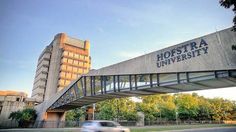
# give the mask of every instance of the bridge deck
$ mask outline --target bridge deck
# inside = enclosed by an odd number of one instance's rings
[[[71,85],[69,87],[53,104],[47,111],[60,110],[67,110],[75,108],[80,107],[104,100],[113,98],[128,97],[132,96],[149,95],[160,93],[175,93],[180,92],[200,90],[211,89],[236,86],[236,70],[235,69],[231,70],[206,71],[190,72],[168,73],[135,74],[123,75],[92,76],[85,75],[81,77]]]

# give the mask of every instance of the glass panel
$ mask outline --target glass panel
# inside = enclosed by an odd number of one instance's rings
[[[214,72],[197,72],[195,73],[189,73],[189,80],[192,81],[198,81],[202,80],[215,78],[215,76]]]
[[[113,76],[104,76],[104,81],[106,81],[105,85],[106,84],[105,88],[106,86],[106,91],[109,92],[114,91],[114,85],[113,80]]]
[[[152,81],[153,87],[154,87],[158,86],[157,81],[158,83],[157,79],[158,81],[157,76],[157,74],[152,74]]]
[[[216,73],[218,77],[228,77],[229,75],[228,76],[228,71],[217,71]]]
[[[119,82],[120,80],[119,86],[120,84],[120,90],[125,89],[129,88],[128,89],[130,88],[129,75],[122,75],[120,76],[119,77]]]
[[[150,75],[148,74],[144,74],[146,75],[137,75],[137,87],[150,87]]]
[[[135,76],[133,75],[131,75],[131,85],[132,89],[135,89]]]
[[[117,93],[118,90],[118,76],[114,76],[115,78],[115,83],[114,85]]]
[[[92,77],[88,76],[86,78],[86,96],[90,96],[91,94],[91,78]]]
[[[177,82],[177,74],[161,74],[159,75],[160,85],[167,85],[176,84]]]
[[[95,92],[96,96],[97,94],[101,94],[101,77],[99,76],[95,76]]]
[[[85,96],[84,95],[84,77],[82,77],[77,83],[78,91],[79,97]]]
[[[180,73],[179,75],[180,83],[186,83],[187,82],[187,78],[186,73]]]

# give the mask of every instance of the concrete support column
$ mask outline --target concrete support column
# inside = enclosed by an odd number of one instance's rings
[[[144,120],[145,116],[143,112],[137,112],[138,116],[138,120],[136,124],[136,126],[140,126],[141,127],[145,125]]]
[[[87,108],[86,106],[86,115],[85,120],[93,120],[94,119],[93,116],[93,107],[92,106],[88,106]]]
[[[65,112],[46,112],[45,115],[45,119],[43,121],[42,127],[45,128],[60,128],[65,126]]]

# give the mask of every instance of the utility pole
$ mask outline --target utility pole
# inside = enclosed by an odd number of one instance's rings
[[[93,121],[95,118],[95,111],[94,113],[96,105],[94,102],[93,107]]]

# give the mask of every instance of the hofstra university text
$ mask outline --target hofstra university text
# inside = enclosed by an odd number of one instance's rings
[[[199,56],[203,54],[207,54],[208,52],[208,45],[204,39],[201,39],[199,43],[195,42],[190,42],[186,44],[176,47],[171,50],[165,51],[159,54],[157,54],[157,66],[158,68],[163,67],[167,65],[169,65],[176,62],[180,62],[189,59]]]

